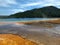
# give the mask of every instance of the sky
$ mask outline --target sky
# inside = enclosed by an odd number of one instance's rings
[[[10,15],[18,12],[22,12],[36,8],[41,8],[47,6],[54,6],[58,8],[60,8],[60,0],[0,0],[0,15]]]

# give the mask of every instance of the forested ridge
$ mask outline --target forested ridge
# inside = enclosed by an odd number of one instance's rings
[[[9,16],[7,17],[12,18],[59,18],[60,16],[60,9],[56,7],[52,6],[46,6],[48,7],[38,8],[34,9],[23,12],[19,12],[14,14],[12,14]]]

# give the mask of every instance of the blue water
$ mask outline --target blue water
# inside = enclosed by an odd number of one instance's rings
[[[0,19],[0,22],[20,22],[21,20],[21,22],[25,21],[29,21],[40,20],[48,20],[53,18],[9,18],[7,19]]]

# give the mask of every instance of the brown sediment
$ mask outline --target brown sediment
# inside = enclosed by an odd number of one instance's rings
[[[36,24],[43,23],[51,23],[56,24],[60,24],[60,19],[54,19],[50,20],[39,20],[35,21],[23,22],[16,22],[19,24],[35,24],[38,23]]]
[[[0,34],[0,45],[37,45],[37,44],[33,42],[23,38],[17,35],[9,34]]]
[[[60,24],[60,19],[56,20],[52,20],[46,22],[57,24]]]
[[[26,22],[17,22],[15,23],[20,24],[31,25],[40,26],[40,25],[44,27],[51,28],[55,27],[55,24],[60,24],[60,19],[53,19],[51,20],[39,20]]]

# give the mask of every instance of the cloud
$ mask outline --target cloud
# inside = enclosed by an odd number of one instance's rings
[[[32,2],[32,1],[28,3],[22,4],[18,7],[23,8],[25,8],[33,6],[33,7],[36,6],[37,8],[37,6],[41,7],[48,6],[55,6],[60,5],[60,0],[40,0],[38,1],[34,2],[36,1]]]
[[[43,6],[54,6],[58,7],[60,4],[60,2],[51,2],[49,3],[48,1],[47,3],[40,5]]]
[[[39,7],[50,6],[54,6],[58,7],[60,4],[60,0],[39,0],[31,1],[33,0],[30,0],[26,1],[26,3],[22,3],[21,5],[21,3],[17,6],[22,9],[14,9],[14,13],[19,12],[23,12],[29,9],[26,7],[29,7],[33,6],[34,9],[34,6]],[[27,2],[28,2],[28,3],[27,4]],[[59,8],[60,8],[60,7],[59,6]],[[27,9],[26,10],[26,8],[27,8]],[[24,11],[24,9],[25,9],[25,10]]]
[[[44,0],[45,4],[42,5],[45,6],[52,6],[50,5],[55,6],[60,5],[60,0]]]
[[[17,4],[16,0],[0,0],[0,7],[7,7],[11,4]]]
[[[20,0],[20,2],[16,0],[0,0],[0,6],[7,7],[12,5],[9,4],[13,4],[16,5],[17,3],[18,7],[22,8],[29,7],[34,6],[32,7],[37,6],[48,6],[52,5],[55,6],[60,5],[60,0],[30,0],[24,1],[26,0]]]
[[[21,5],[21,7],[25,7],[34,6],[42,4],[42,2],[36,2],[32,3],[29,3]]]
[[[2,11],[2,15],[3,13],[5,14],[4,12],[6,12],[7,15],[7,12],[9,12],[9,14],[12,14],[12,13],[23,12],[27,10],[30,10],[34,8],[40,8],[45,6],[55,6],[57,7],[60,8],[60,0],[0,0],[0,7],[4,7],[4,9],[2,8],[2,9],[0,8],[0,10],[4,10]],[[0,11],[0,14],[1,14],[1,11]],[[5,9],[5,8],[7,8]]]
[[[10,11],[14,12],[12,13],[23,12],[26,10],[22,9],[14,9]]]

